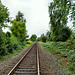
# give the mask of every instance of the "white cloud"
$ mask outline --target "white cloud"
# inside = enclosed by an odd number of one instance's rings
[[[43,33],[46,33],[47,30],[49,30],[49,20],[48,7],[49,3],[53,1],[54,0],[2,0],[2,3],[6,6],[8,7],[10,14],[11,17],[15,18],[15,16],[19,10],[20,11],[24,14],[24,18],[25,17],[27,21],[26,26],[27,26],[28,34],[28,35],[32,36],[30,35],[35,34],[38,36],[39,36]],[[9,29],[4,30],[6,31]]]
[[[27,21],[26,25],[27,27],[28,33],[29,35],[36,34],[39,36],[40,35],[43,33],[47,33],[46,32],[49,28],[48,29],[49,23],[49,19],[48,10],[48,6],[49,0],[7,0],[9,1],[5,0],[2,0],[2,3],[6,6],[8,7],[10,14],[11,17],[15,18],[15,16],[19,10],[23,13],[24,13],[24,15]],[[7,28],[6,30],[8,30]]]

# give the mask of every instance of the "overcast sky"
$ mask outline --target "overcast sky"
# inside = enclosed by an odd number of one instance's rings
[[[10,13],[10,17],[16,18],[15,17],[15,16],[19,10],[20,11],[24,14],[24,16],[26,19],[27,23],[26,24],[26,28],[28,32],[26,33],[31,36],[33,34],[37,34],[35,35],[39,36],[43,33],[44,33],[48,32],[46,31],[49,30],[49,20],[48,7],[49,3],[53,1],[54,0],[2,0],[3,6],[4,4],[7,8],[8,7]],[[3,31],[5,31],[9,30],[7,29],[5,30]],[[71,24],[71,23],[72,22],[68,23]]]
[[[26,22],[26,26],[28,33],[28,35],[32,36],[30,35],[35,34],[38,36],[39,36],[43,33],[44,33],[48,32],[46,31],[49,30],[49,19],[48,8],[49,2],[52,2],[54,0],[2,0],[2,3],[7,7],[8,7],[10,14],[11,17],[15,18],[15,16],[19,10],[20,11],[24,14],[25,19],[26,17],[27,24]],[[6,31],[9,29],[4,30]]]

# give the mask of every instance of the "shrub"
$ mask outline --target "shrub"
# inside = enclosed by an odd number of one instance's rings
[[[7,51],[5,43],[6,39],[5,34],[0,27],[0,55],[5,55],[7,53],[6,49]]]
[[[48,38],[46,37],[48,36],[42,36],[41,40],[42,38],[42,42],[46,42]]]
[[[69,70],[74,71],[75,71],[75,62],[73,64],[72,63],[70,67]]]
[[[68,56],[72,55],[72,53],[73,55],[75,51],[74,50],[70,50],[68,53]]]
[[[67,57],[67,55],[66,51],[62,51],[61,54],[62,57]]]
[[[71,61],[75,61],[75,54],[72,54],[69,59]]]
[[[29,40],[28,42],[27,40],[27,44],[31,44],[33,42]]]
[[[33,34],[30,39],[32,40],[30,41],[36,41],[37,35]]]

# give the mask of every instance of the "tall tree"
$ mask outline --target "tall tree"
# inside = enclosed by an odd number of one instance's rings
[[[1,2],[1,0],[0,1],[0,27],[5,27],[7,25],[5,23],[9,21],[9,13],[7,7],[4,6]]]
[[[75,35],[75,3],[71,1],[71,19],[73,23],[73,29]]]
[[[16,19],[15,20],[19,22],[26,22],[26,19],[24,17],[23,12],[22,14],[19,10],[16,16]]]
[[[75,2],[71,1],[71,20],[73,21],[73,25],[75,28]]]
[[[53,0],[53,2],[52,3],[51,2],[49,7],[50,23],[51,24],[51,29],[50,30],[51,30],[51,37],[52,37],[52,40],[57,41],[58,39],[55,38],[58,38],[58,36],[61,36],[62,37],[60,32],[61,32],[61,28],[64,28],[67,25],[68,16],[71,8],[71,1],[68,0]],[[60,39],[59,40],[60,40]]]
[[[25,40],[26,40],[26,31],[27,33],[25,23],[21,22],[18,22],[14,20],[12,25],[10,29],[14,36],[18,37],[22,42]]]
[[[12,27],[11,25],[10,29],[14,36],[18,37],[22,43],[25,39],[26,40],[27,31],[26,28],[26,19],[25,21],[24,17],[23,13],[22,13],[19,11],[16,16],[15,19],[16,17],[16,19],[12,21]]]
[[[46,36],[48,37],[48,41],[50,41],[51,33],[51,32],[47,30]]]
[[[4,6],[1,2],[1,0],[0,1],[0,55],[2,55],[6,54],[6,53],[5,40],[6,40],[5,35],[6,34],[2,31],[2,27],[6,27],[7,26],[6,23],[7,22],[9,21],[9,13],[7,7]]]

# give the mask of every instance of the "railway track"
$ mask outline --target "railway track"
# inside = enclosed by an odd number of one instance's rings
[[[41,64],[42,64],[40,58],[41,56],[39,52],[40,49],[38,47],[38,43],[37,42],[33,44],[30,49],[28,49],[26,53],[25,52],[25,56],[24,54],[23,57],[17,62],[19,63],[15,63],[17,64],[13,67],[11,68],[13,69],[9,70],[11,71],[6,74],[4,75],[49,75],[48,71],[47,73],[45,67],[42,67]]]

